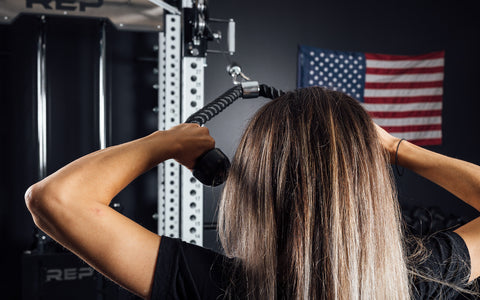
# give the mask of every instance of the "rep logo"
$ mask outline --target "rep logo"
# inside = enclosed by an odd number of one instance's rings
[[[79,280],[84,279],[88,277],[92,277],[94,273],[93,269],[89,267],[82,267],[80,268],[75,268],[53,269],[47,269],[46,276],[46,282],[55,281],[64,281]]]
[[[33,8],[33,5],[37,6],[41,5],[45,9],[50,10],[54,9],[57,10],[70,11],[74,11],[78,9],[80,11],[85,11],[87,7],[95,7],[97,8],[103,6],[103,0],[97,0],[96,2],[92,1],[88,1],[66,0],[26,0],[26,8]],[[52,1],[56,5],[52,6]]]

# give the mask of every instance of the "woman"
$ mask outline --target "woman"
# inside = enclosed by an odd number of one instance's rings
[[[164,160],[172,158],[191,169],[197,157],[215,146],[206,129],[193,124],[182,124],[166,131],[159,131],[141,139],[95,152],[73,162],[28,189],[24,198],[37,226],[98,270],[122,286],[146,299],[152,298],[217,299],[223,298],[286,299],[406,299],[413,297],[451,296],[452,288],[462,288],[480,275],[480,220],[476,219],[452,232],[437,235],[425,243],[428,251],[414,259],[414,249],[407,249],[400,218],[399,209],[388,163],[397,156],[399,164],[435,182],[478,210],[480,206],[480,167],[434,153],[393,137],[374,124],[358,102],[345,94],[320,88],[308,88],[289,93],[265,105],[250,122],[239,144],[221,200],[219,212],[219,235],[228,258],[207,250],[154,234],[109,208],[108,204],[114,196],[136,177]]]

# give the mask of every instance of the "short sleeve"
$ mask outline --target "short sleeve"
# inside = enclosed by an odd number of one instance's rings
[[[157,262],[155,270],[151,299],[222,299],[224,292],[225,278],[228,278],[228,269],[229,260],[225,257],[213,251],[183,242],[178,239],[174,239],[166,237],[162,237],[158,254]]]
[[[414,283],[415,288],[413,292],[415,299],[454,299],[457,295],[456,289],[436,281],[435,280],[462,288],[466,287],[470,274],[470,258],[467,246],[462,238],[454,232],[449,231],[436,233],[425,240],[424,243],[426,249],[427,255],[426,259],[420,261],[416,266],[417,271],[421,276],[415,276]],[[424,276],[435,279],[433,280],[420,278]]]

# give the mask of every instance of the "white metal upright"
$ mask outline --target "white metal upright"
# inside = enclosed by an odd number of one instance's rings
[[[203,185],[193,177],[191,171],[184,167],[181,168],[182,173],[181,180],[182,185],[181,194],[181,229],[182,239],[193,244],[203,245]],[[203,107],[204,101],[204,68],[207,60],[203,57],[184,57],[183,62],[183,71],[182,75],[183,80],[182,111],[182,121],[186,120],[188,117],[199,109]]]
[[[162,80],[159,84],[159,115],[165,114],[163,118],[164,123],[159,125],[161,130],[168,129],[180,123],[181,91],[181,64],[182,60],[181,25],[181,16],[177,15],[165,15],[164,45],[159,45],[159,50],[160,56],[164,55],[165,60],[160,61],[159,73]],[[163,168],[163,176],[158,176],[164,181],[160,182],[159,191],[159,208],[164,208],[164,219],[159,213],[159,227],[163,229],[158,233],[175,238],[180,238],[180,167],[178,163],[173,160],[167,160],[159,169],[161,173]]]

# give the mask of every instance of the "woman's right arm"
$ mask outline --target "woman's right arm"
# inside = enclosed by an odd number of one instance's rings
[[[393,137],[376,124],[381,143],[390,154],[393,163],[397,152],[398,156],[398,164],[403,167],[407,168],[437,184],[453,194],[480,212],[480,166],[464,161],[436,153],[415,145],[405,140],[400,143],[400,139]],[[471,274],[470,281],[480,276],[480,218],[477,218],[455,230],[464,240],[470,253],[471,263]]]
[[[35,223],[43,231],[84,260],[98,271],[132,292],[146,299],[151,295],[156,262],[161,237],[112,209],[109,204],[113,197],[138,176],[165,160],[173,158],[190,169],[194,167],[195,161],[201,154],[214,147],[215,143],[206,128],[202,128],[195,124],[182,124],[165,131],[158,131],[140,139],[94,152],[72,162],[29,188],[25,196],[25,201]]]

